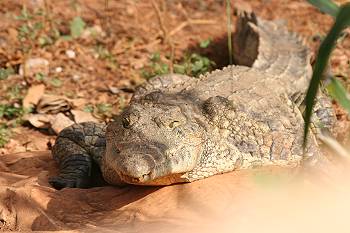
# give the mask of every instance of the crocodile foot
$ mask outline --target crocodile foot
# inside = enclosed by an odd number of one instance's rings
[[[52,177],[49,178],[49,183],[56,189],[60,189],[68,187],[71,188],[86,188],[90,187],[91,182],[92,178],[91,177],[92,163],[91,159],[88,155],[80,154],[75,154],[77,155],[72,155],[68,157],[60,163],[60,172],[58,176]]]

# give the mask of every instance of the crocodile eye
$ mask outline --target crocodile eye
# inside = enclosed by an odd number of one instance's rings
[[[139,112],[134,110],[135,111],[130,112],[126,112],[122,117],[121,122],[123,127],[127,129],[131,128],[132,126],[138,122],[140,116]]]
[[[122,124],[124,128],[130,128],[131,126],[131,122],[129,117],[123,117],[122,120]]]
[[[173,121],[167,126],[172,129],[180,125],[180,122],[178,121]]]

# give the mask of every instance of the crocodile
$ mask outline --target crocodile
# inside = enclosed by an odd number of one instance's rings
[[[206,74],[196,78],[178,74],[169,74],[155,77],[137,88],[129,104],[120,115],[108,124],[86,122],[70,126],[60,132],[52,149],[53,158],[58,162],[60,171],[58,175],[49,179],[50,184],[57,189],[68,187],[86,188],[90,186],[95,173],[100,172],[106,183],[113,185],[165,185],[195,181],[215,175],[236,170],[269,165],[286,166],[299,166],[305,157],[317,160],[323,156],[314,133],[309,134],[306,148],[302,148],[304,122],[301,107],[312,73],[309,50],[300,36],[287,30],[285,24],[280,21],[270,21],[259,18],[253,13],[244,12],[239,14],[234,40],[234,56],[235,64]],[[313,111],[317,119],[325,127],[332,127],[334,115],[330,101],[320,93],[317,99],[320,107]]]

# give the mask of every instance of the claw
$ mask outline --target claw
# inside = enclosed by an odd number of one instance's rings
[[[80,178],[74,177],[67,177],[58,176],[54,177],[50,177],[48,183],[53,186],[55,189],[60,190],[64,188],[88,188],[90,183],[90,181],[89,177],[78,177]]]

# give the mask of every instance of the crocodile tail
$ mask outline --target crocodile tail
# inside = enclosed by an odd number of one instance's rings
[[[254,13],[240,12],[237,27],[234,36],[234,60],[236,64],[241,65],[249,66],[268,73],[275,76],[292,78],[291,82],[296,85],[297,89],[307,86],[307,83],[311,76],[312,70],[310,62],[311,54],[301,37],[294,33],[289,32],[286,28],[285,24],[281,21],[266,21],[256,17]]]

